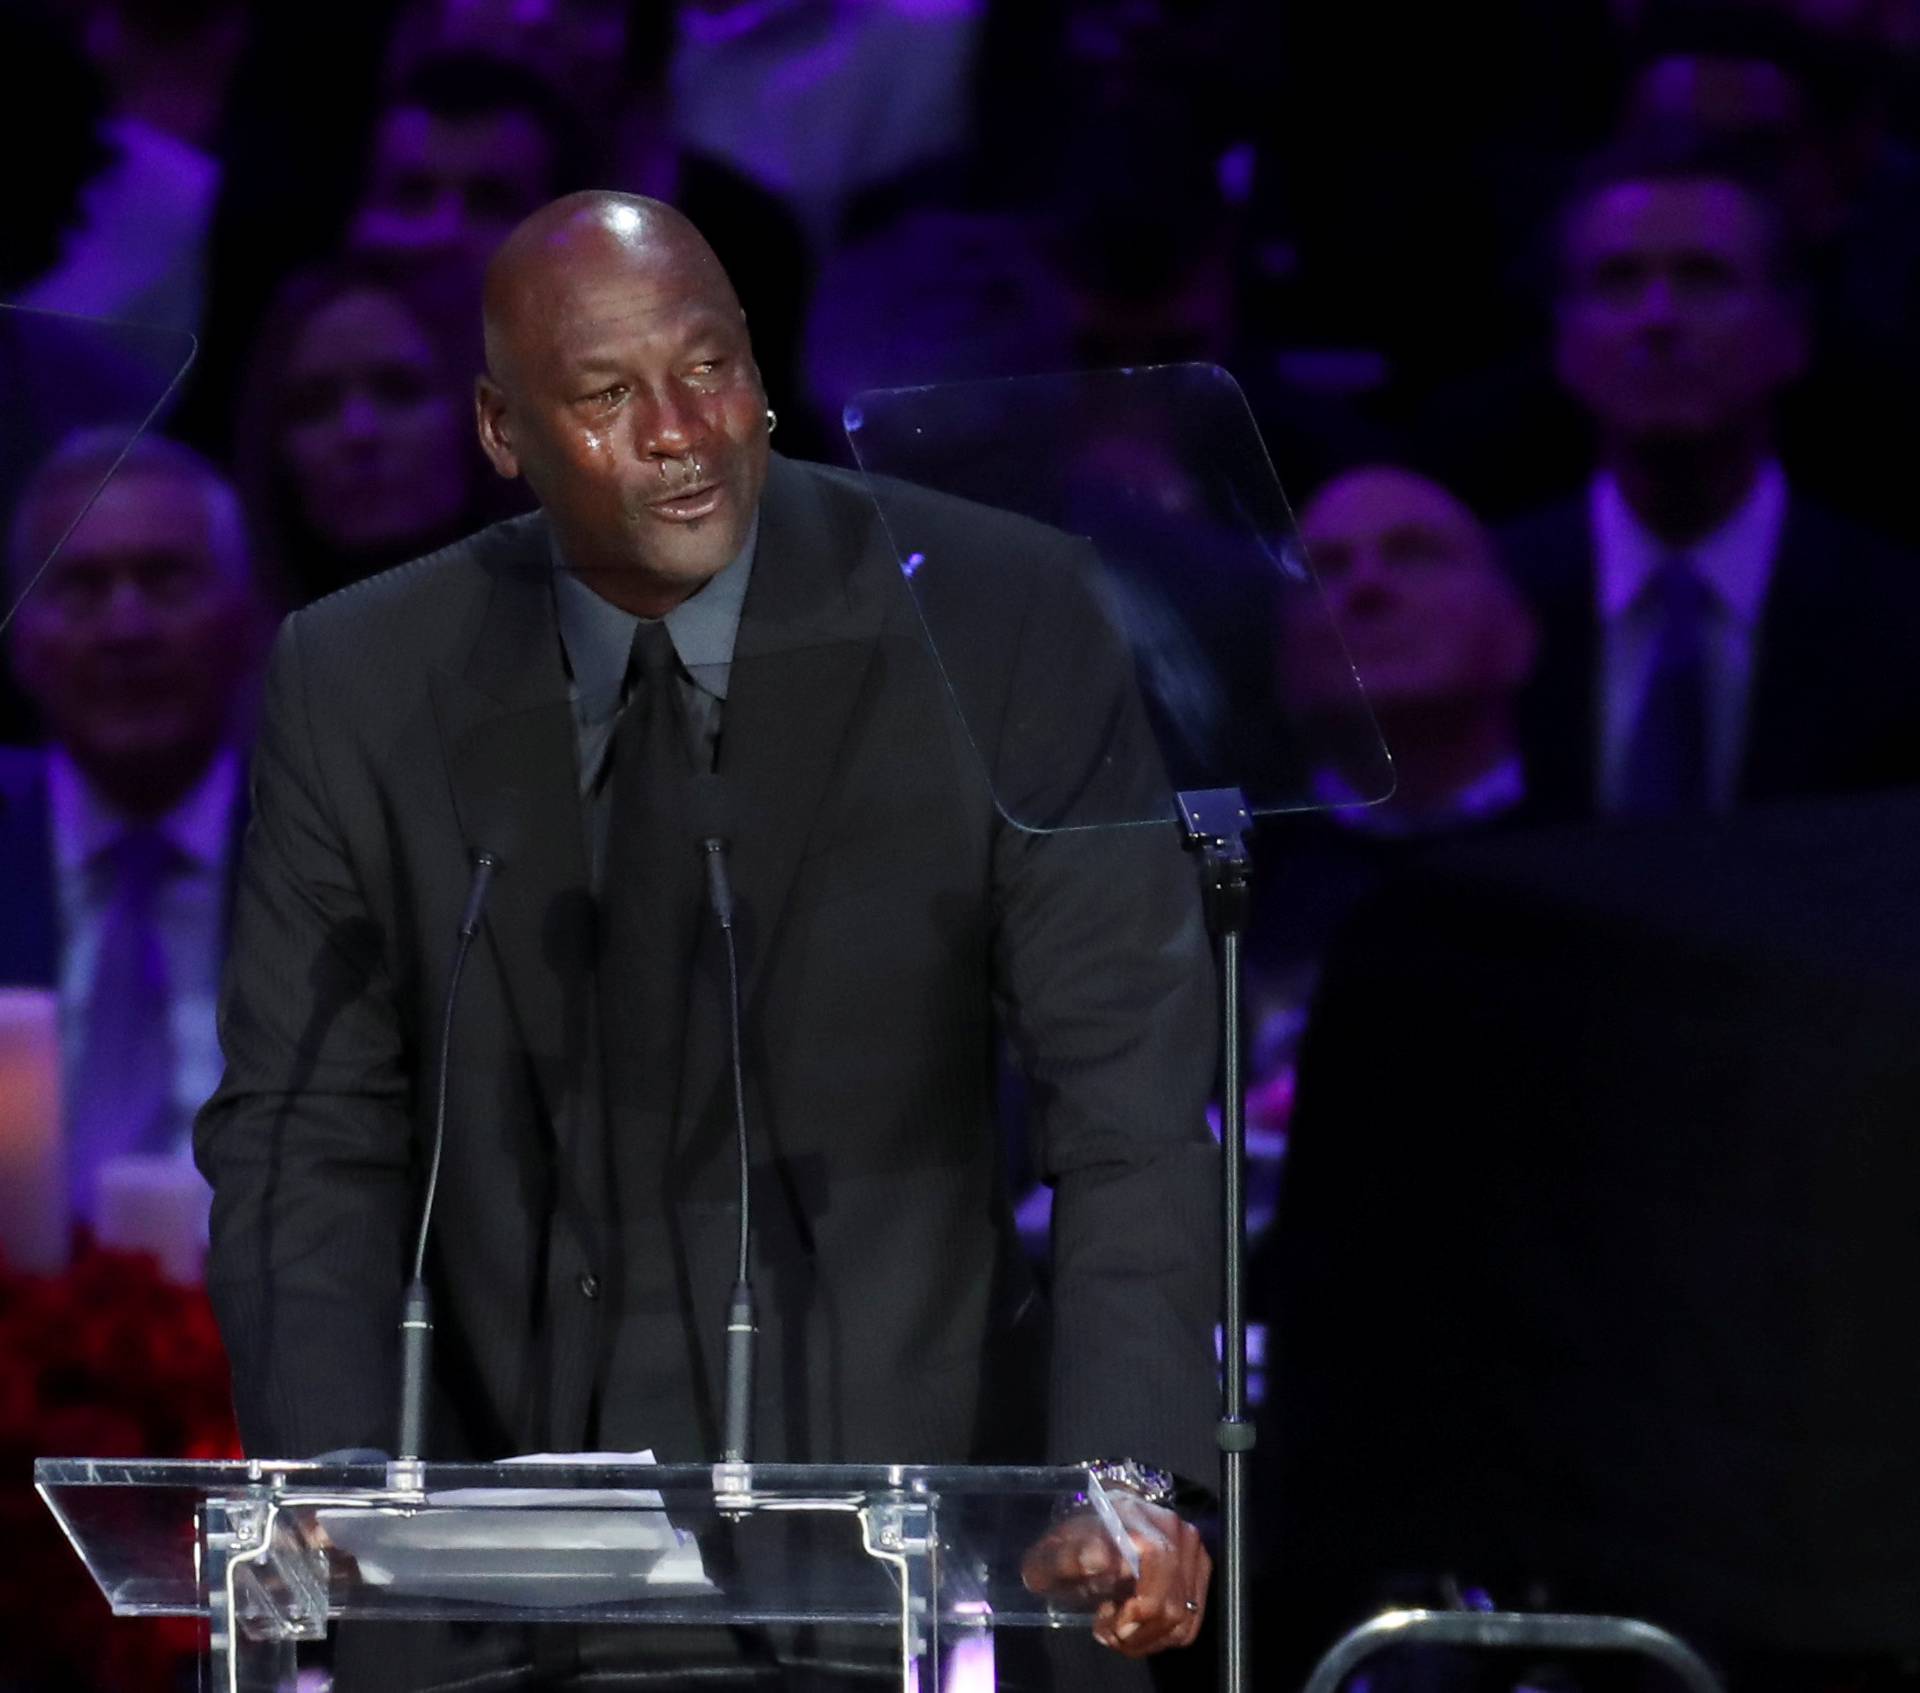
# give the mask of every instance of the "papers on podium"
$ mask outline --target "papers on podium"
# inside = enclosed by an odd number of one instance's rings
[[[459,1489],[428,1494],[425,1508],[343,1507],[320,1510],[316,1523],[337,1549],[354,1557],[363,1582],[398,1595],[509,1606],[567,1608],[617,1604],[643,1598],[698,1597],[718,1592],[706,1574],[696,1540],[670,1522],[659,1494],[650,1490],[530,1488]],[[631,1454],[537,1454],[507,1461],[527,1465],[653,1464],[651,1451]]]

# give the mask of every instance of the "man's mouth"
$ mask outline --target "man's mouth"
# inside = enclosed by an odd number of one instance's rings
[[[724,496],[724,487],[719,481],[705,481],[691,487],[649,502],[647,509],[653,515],[670,521],[687,522],[708,516],[716,509]]]

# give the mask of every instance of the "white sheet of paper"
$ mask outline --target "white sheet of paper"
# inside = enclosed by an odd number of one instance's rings
[[[657,1491],[528,1488],[460,1488],[429,1494],[427,1508],[411,1511],[362,1507],[324,1509],[317,1523],[334,1545],[355,1558],[362,1581],[397,1593],[505,1606],[551,1608],[608,1604],[644,1598],[689,1597],[717,1592],[705,1572],[696,1541],[672,1525]],[[652,1464],[652,1453],[529,1454],[506,1462],[527,1465]]]
[[[597,1505],[613,1508],[651,1508],[657,1512],[664,1510],[664,1503],[657,1491],[612,1489],[597,1490],[537,1488],[513,1489],[487,1488],[483,1489],[453,1489],[427,1495],[429,1505],[450,1507],[483,1506],[520,1509],[545,1505],[570,1505],[582,1510]],[[503,1465],[522,1466],[546,1465],[580,1467],[615,1465],[653,1465],[656,1461],[651,1449],[632,1453],[597,1452],[525,1454],[502,1460]]]

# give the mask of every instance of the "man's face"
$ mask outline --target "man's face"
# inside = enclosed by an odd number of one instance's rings
[[[454,522],[465,504],[472,468],[462,392],[450,382],[426,333],[395,296],[369,287],[340,295],[311,316],[294,343],[288,365],[282,448],[306,523],[332,545],[346,552],[376,550],[430,535]]]
[[[765,398],[743,317],[717,267],[668,245],[616,247],[602,241],[547,264],[495,327],[505,366],[481,384],[478,411],[483,446],[502,474],[523,474],[554,523],[568,558],[580,571],[624,574],[640,596],[670,607],[725,567],[742,550],[756,512],[768,462]]]
[[[353,245],[370,252],[409,256],[459,256],[478,270],[517,223],[549,196],[554,162],[546,134],[529,114],[508,110],[461,119],[444,118],[416,108],[400,107],[389,111],[379,123],[367,189],[352,230]]]
[[[1568,278],[1559,316],[1557,363],[1562,380],[1608,435],[1629,441],[1678,442],[1707,439],[1764,422],[1777,395],[1800,371],[1805,359],[1804,329],[1773,272],[1769,231],[1762,208],[1736,184],[1704,179],[1621,184],[1601,192],[1578,214],[1569,233]]]
[[[204,491],[188,479],[158,471],[131,469],[110,481],[22,606],[14,626],[14,663],[20,682],[39,707],[49,734],[89,773],[124,768],[129,761],[211,753],[227,733],[236,696],[251,663],[252,599],[237,562],[218,556]],[[50,549],[83,493],[77,483],[49,491],[26,526],[30,562]]]
[[[1300,529],[1311,562],[1322,584],[1332,617],[1371,701],[1383,712],[1510,696],[1525,682],[1535,649],[1531,621],[1493,560],[1490,544],[1480,522],[1443,488],[1408,472],[1381,469],[1355,472],[1328,485],[1303,512]],[[1294,697],[1338,703],[1350,693],[1351,681],[1306,651],[1295,655]]]

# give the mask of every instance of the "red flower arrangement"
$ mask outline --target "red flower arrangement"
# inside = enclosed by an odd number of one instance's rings
[[[0,1687],[80,1693],[149,1693],[194,1685],[203,1629],[191,1619],[112,1619],[100,1594],[31,1484],[31,1461],[42,1456],[224,1458],[240,1453],[229,1397],[227,1362],[204,1290],[166,1282],[149,1256],[83,1249],[69,1273],[56,1278],[0,1273]]]

